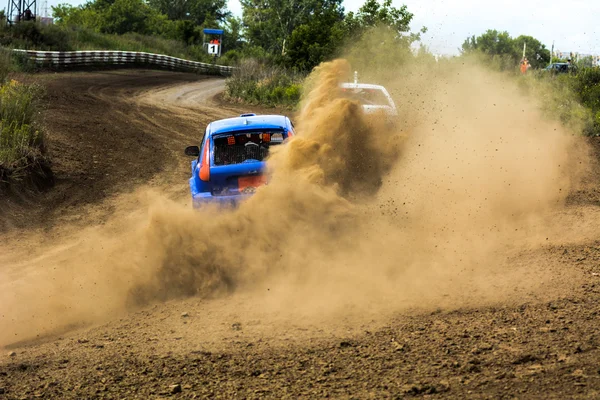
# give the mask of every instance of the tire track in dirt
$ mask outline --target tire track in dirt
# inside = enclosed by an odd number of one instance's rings
[[[56,225],[56,221],[66,219],[73,223],[79,219],[82,224],[101,221],[106,212],[101,212],[92,222],[85,219],[89,206],[97,206],[105,199],[119,193],[130,191],[133,186],[150,182],[159,173],[166,178],[165,184],[183,182],[182,164],[190,160],[182,160],[181,150],[186,144],[199,140],[206,124],[218,114],[217,107],[199,108],[185,117],[151,103],[141,104],[136,101],[138,95],[151,88],[163,88],[182,83],[198,83],[200,92],[204,82],[210,81],[205,77],[189,74],[149,71],[120,71],[116,72],[74,73],[55,75],[44,75],[34,78],[47,88],[46,107],[44,121],[48,135],[48,153],[51,158],[57,183],[55,188],[24,202],[21,213],[18,209],[11,215],[4,215],[0,229],[17,228],[49,228]]]

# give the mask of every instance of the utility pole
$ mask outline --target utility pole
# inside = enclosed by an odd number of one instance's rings
[[[8,6],[7,19],[8,24],[13,24],[18,22],[31,20],[35,21],[37,10],[37,0],[9,0]]]

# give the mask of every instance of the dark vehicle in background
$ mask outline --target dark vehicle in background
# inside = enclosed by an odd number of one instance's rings
[[[557,74],[564,73],[576,72],[576,66],[570,63],[566,62],[561,62],[559,63],[553,63],[547,66],[544,70],[553,73]]]

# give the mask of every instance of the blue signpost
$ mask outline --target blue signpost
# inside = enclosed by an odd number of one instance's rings
[[[206,46],[208,54],[213,55],[216,63],[216,58],[221,56],[223,35],[224,31],[221,29],[214,29],[206,28],[203,29],[204,37],[204,46]]]

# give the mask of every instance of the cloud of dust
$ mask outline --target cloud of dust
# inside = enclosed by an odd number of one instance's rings
[[[52,265],[43,274],[44,285],[35,287],[27,284],[2,292],[3,331],[0,344],[71,322],[87,321],[132,307],[185,296],[213,296],[237,290],[253,290],[267,297],[273,309],[294,310],[310,315],[353,310],[370,315],[412,307],[437,307],[509,300],[519,286],[527,291],[544,282],[525,278],[507,264],[507,258],[538,244],[538,240],[549,235],[548,215],[563,204],[566,195],[585,170],[586,153],[575,136],[558,124],[543,118],[535,101],[522,95],[512,81],[474,65],[461,64],[427,68],[417,63],[404,65],[397,78],[384,82],[398,104],[400,116],[392,126],[383,115],[365,116],[359,104],[343,98],[337,85],[351,76],[348,62],[337,60],[320,65],[313,73],[297,122],[297,136],[272,154],[269,164],[271,181],[237,209],[224,211],[208,208],[199,212],[158,195],[147,196],[148,217],[118,218],[111,227],[86,231],[71,246],[27,263]]]
[[[157,276],[134,291],[136,299],[169,298],[183,294],[195,295],[238,287],[268,289],[275,307],[296,307],[308,312],[338,309],[345,306],[396,309],[401,305],[460,303],[464,294],[477,292],[480,299],[504,299],[518,287],[541,285],[541,279],[523,283],[520,275],[506,273],[506,257],[535,244],[550,231],[544,220],[554,208],[561,206],[571,187],[585,170],[585,150],[574,136],[557,123],[544,119],[537,103],[523,96],[509,79],[474,65],[456,65],[426,70],[418,63],[404,66],[401,78],[385,82],[399,104],[400,116],[394,128],[383,115],[367,117],[358,104],[342,97],[338,85],[351,76],[349,64],[342,59],[318,66],[309,80],[309,90],[297,119],[298,136],[272,155],[270,162],[271,182],[237,210],[226,213],[197,213],[169,205],[155,208],[149,230],[149,253]]]

